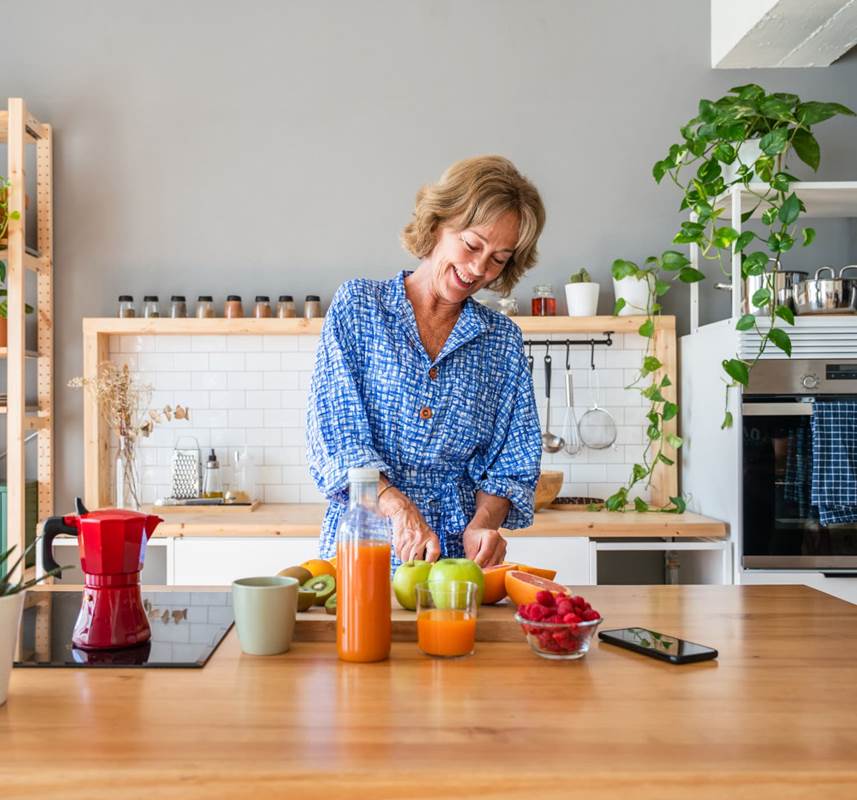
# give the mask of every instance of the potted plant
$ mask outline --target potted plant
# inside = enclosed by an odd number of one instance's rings
[[[581,268],[577,273],[571,275],[565,287],[568,312],[569,316],[575,317],[596,316],[600,285],[592,281],[589,273],[585,268]]]
[[[9,213],[8,208],[8,190],[12,184],[5,178],[0,175],[0,251],[5,250],[7,245],[7,235],[8,223],[10,219],[19,219],[20,215],[17,211]],[[8,343],[8,325],[7,318],[8,314],[7,299],[7,291],[4,286],[0,291],[0,297],[4,298],[0,302],[0,347],[6,347]],[[4,260],[0,260],[0,285],[4,285],[6,278],[6,264]],[[26,313],[33,313],[33,307],[26,306]]]
[[[615,264],[612,271],[615,298],[614,315],[622,316],[633,315],[646,315],[651,313],[655,294],[655,285],[647,273],[632,269],[627,266],[617,269]]]
[[[15,545],[0,555],[0,619],[0,706],[6,702],[13,661],[18,638],[18,631],[23,608],[23,603],[26,590],[42,581],[59,573],[65,567],[60,567],[35,578],[27,579],[21,578],[15,583],[8,580],[9,576],[14,575],[17,569],[23,566],[26,557],[40,539],[35,539],[10,568],[6,566],[15,549]]]

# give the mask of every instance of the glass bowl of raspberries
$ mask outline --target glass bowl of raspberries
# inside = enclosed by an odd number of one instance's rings
[[[555,594],[547,590],[538,592],[535,602],[519,605],[515,618],[520,624],[533,651],[546,659],[568,660],[581,658],[588,652],[594,633],[603,620],[600,614],[581,596],[564,594]]]

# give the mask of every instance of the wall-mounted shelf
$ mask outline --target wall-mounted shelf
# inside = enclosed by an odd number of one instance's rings
[[[791,191],[795,192],[807,206],[803,218],[857,218],[857,181],[835,181],[831,182],[811,181],[791,183]],[[718,198],[715,205],[719,209],[728,210],[732,207],[733,196],[737,197],[741,214],[755,208],[759,202],[759,196],[770,190],[769,184],[761,183],[750,183],[748,188],[738,186]],[[758,219],[767,206],[763,201],[750,219]]]

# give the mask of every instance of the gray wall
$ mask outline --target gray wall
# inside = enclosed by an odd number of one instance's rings
[[[0,53],[0,96],[24,96],[35,114],[55,125],[57,416],[57,503],[63,509],[82,488],[82,417],[80,396],[64,384],[81,370],[81,317],[113,314],[118,293],[209,293],[330,294],[350,276],[387,277],[411,261],[397,241],[418,187],[459,157],[495,152],[507,155],[540,186],[549,212],[538,267],[515,295],[527,302],[533,283],[551,282],[559,292],[569,271],[585,264],[608,290],[610,262],[616,257],[643,258],[666,247],[678,221],[676,192],[654,184],[649,171],[703,98],[751,80],[812,99],[832,99],[857,107],[857,58],[854,53],[826,70],[712,71],[709,66],[709,7],[703,0],[408,0],[248,2],[151,0],[145,4],[47,1],[5,5]],[[822,178],[857,178],[857,122],[834,120],[818,129],[823,149]],[[843,222],[824,225],[813,257],[845,263],[857,237]],[[686,293],[677,291],[669,307],[686,322]],[[612,306],[612,292],[604,291],[603,313]]]

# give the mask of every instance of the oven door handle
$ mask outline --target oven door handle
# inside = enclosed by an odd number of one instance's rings
[[[787,402],[783,403],[769,402],[752,403],[744,402],[742,405],[742,412],[743,416],[811,416],[813,412],[813,403],[798,402]]]
[[[825,578],[853,578],[857,577],[857,571],[842,571],[840,572],[821,572]]]

